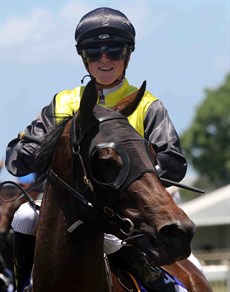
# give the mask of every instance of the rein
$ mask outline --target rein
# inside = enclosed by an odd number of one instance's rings
[[[118,227],[119,227],[119,229],[122,233],[130,238],[134,231],[134,225],[132,221],[130,219],[126,218],[122,218],[119,214],[115,213],[112,209],[106,206],[104,206],[103,211],[103,213],[101,212],[96,208],[81,194],[75,189],[73,188],[62,179],[51,169],[49,169],[47,173],[47,178],[51,179],[54,182],[59,184],[60,185],[74,196],[79,202],[80,203],[88,207],[92,208],[93,212],[95,213],[95,215],[101,219],[105,225],[112,225]],[[70,228],[70,232],[72,232],[76,227],[80,226],[75,222],[74,224],[75,228]],[[83,223],[84,222],[78,220],[79,224]]]
[[[39,207],[31,197],[29,194],[30,191],[33,190],[34,186],[39,184],[41,182],[40,180],[36,182],[27,190],[26,190],[18,184],[16,182],[10,181],[5,181],[1,183],[0,182],[0,187],[4,186],[6,184],[10,184],[16,186],[22,193],[20,194],[16,197],[10,200],[7,200],[0,196],[0,199],[4,201],[5,202],[13,202],[20,199],[24,196],[27,200],[32,208],[35,210],[39,210],[40,206]]]
[[[77,190],[74,189],[62,179],[51,169],[49,169],[47,173],[47,178],[49,178],[54,182],[58,183],[59,184],[72,194],[79,202],[86,206],[91,207],[97,216],[99,215],[100,217],[107,225],[112,223],[112,225],[118,227],[119,227],[119,229],[123,235],[127,236],[126,238],[122,240],[121,244],[127,246],[128,241],[133,240],[133,239],[146,236],[146,234],[142,233],[134,228],[134,224],[131,220],[127,218],[123,218],[118,214],[108,207],[105,206],[103,209],[104,213],[99,212],[91,203],[86,200],[84,196],[80,194]],[[70,233],[74,231],[79,225],[83,223],[82,221],[78,220],[73,225],[68,228],[68,230]],[[133,235],[134,232],[139,232],[139,234]],[[124,228],[128,229],[126,230],[122,229]],[[108,219],[110,220],[108,223]],[[72,228],[70,227],[75,226]],[[112,218],[112,222],[111,221]]]

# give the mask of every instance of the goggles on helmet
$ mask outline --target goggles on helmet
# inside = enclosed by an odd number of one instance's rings
[[[105,53],[108,58],[115,61],[118,60],[125,59],[128,54],[129,53],[133,50],[132,47],[132,46],[123,45],[123,46],[116,45],[110,46],[105,45],[105,46],[90,47],[81,49],[79,53],[82,57],[85,62],[91,62],[96,61],[100,59],[103,53]]]

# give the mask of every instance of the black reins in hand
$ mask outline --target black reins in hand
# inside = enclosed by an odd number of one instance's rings
[[[5,198],[1,196],[0,195],[0,199],[6,202],[13,202],[20,199],[24,196],[29,203],[31,207],[35,210],[39,210],[40,208],[32,198],[29,194],[29,192],[33,190],[35,186],[39,185],[41,183],[40,181],[36,182],[27,190],[26,190],[21,186],[17,183],[13,181],[5,181],[1,183],[0,182],[0,187],[2,187],[7,184],[13,185],[18,188],[21,192],[18,196],[10,200],[3,199]]]

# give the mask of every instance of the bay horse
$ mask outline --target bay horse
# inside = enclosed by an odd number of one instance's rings
[[[33,274],[33,292],[41,292],[45,291],[54,292],[90,292],[128,291],[115,280],[113,290],[108,283],[103,248],[104,233],[114,234],[126,243],[134,245],[147,254],[149,260],[154,266],[170,265],[178,261],[186,259],[191,252],[190,245],[195,229],[194,223],[190,220],[183,210],[178,207],[161,183],[154,166],[155,154],[150,144],[141,137],[129,123],[126,117],[130,115],[136,108],[142,97],[145,90],[145,83],[131,100],[125,99],[112,109],[103,108],[97,104],[97,94],[95,81],[91,80],[87,85],[82,96],[79,109],[73,116],[64,120],[52,131],[46,136],[37,153],[37,160],[34,167],[38,172],[46,173],[47,183],[41,206],[36,241]],[[201,290],[193,290],[202,292],[212,291],[207,289],[205,282]],[[195,281],[189,275],[182,281]],[[176,273],[184,272],[180,266]]]

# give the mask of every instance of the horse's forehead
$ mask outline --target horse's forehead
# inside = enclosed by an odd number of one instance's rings
[[[142,155],[147,154],[148,150],[147,151],[147,146],[148,142],[140,136],[137,132],[131,125],[126,117],[117,112],[110,109],[104,108],[100,106],[96,106],[94,110],[94,116],[98,122],[98,131],[94,137],[91,136],[91,145],[89,151],[90,153],[94,146],[103,143],[109,143],[111,142],[119,144],[127,151],[138,156],[142,151]]]
[[[103,139],[107,140],[111,142],[119,142],[125,140],[130,136],[135,137],[138,139],[140,138],[142,139],[132,126],[130,124],[127,118],[118,112],[115,111],[107,108],[103,108],[102,106],[96,105],[94,109],[94,116],[99,123],[99,131],[98,135],[96,135],[95,139]]]
[[[122,116],[123,117],[125,118],[126,117],[120,114],[120,113],[109,108],[106,108],[97,104],[98,105],[95,105],[93,112],[95,117],[98,119],[105,117],[105,116],[117,118]]]
[[[95,150],[105,146],[109,147],[110,143],[117,145],[116,150],[120,149],[119,156],[124,157],[122,154],[124,152],[129,162],[129,170],[128,175],[123,187],[126,187],[132,182],[143,174],[147,172],[155,172],[153,161],[147,146],[148,143],[142,138],[130,124],[126,118],[117,112],[97,107],[94,115],[99,122],[99,126],[98,131],[94,137],[91,136],[90,146],[88,152],[90,158],[95,151]]]

